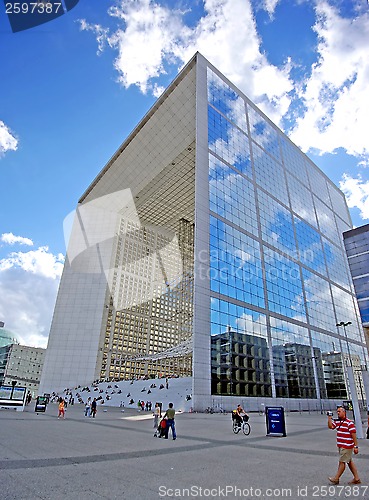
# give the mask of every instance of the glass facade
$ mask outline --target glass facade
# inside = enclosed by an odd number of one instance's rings
[[[246,98],[217,73],[208,67],[207,72],[209,174],[209,238],[211,317],[211,391],[212,395],[265,396],[314,399],[348,397],[345,369],[347,356],[352,355],[355,365],[366,364],[366,352],[356,309],[341,232],[352,227],[344,196],[306,156]],[[343,320],[352,322],[344,333],[336,325]],[[363,305],[367,300],[369,317],[369,294],[361,297]],[[356,286],[362,284],[357,277]]]
[[[344,233],[344,239],[345,247],[348,258],[351,274],[353,279],[354,287],[359,307],[362,322],[364,327],[369,327],[369,224]]]
[[[367,363],[367,352],[342,237],[352,226],[344,195],[296,146],[231,83],[197,52],[124,142],[80,198],[74,219],[66,260],[57,298],[41,382],[41,391],[48,392],[90,383],[99,378],[113,380],[160,376],[192,376],[193,409],[200,411],[213,404],[212,400],[229,396],[263,398],[319,399],[348,397],[346,363],[349,357],[356,368]],[[355,275],[362,305],[367,301],[361,275]],[[367,262],[364,250],[355,266]],[[342,322],[350,323],[346,330],[336,326]],[[227,406],[235,403],[228,397]]]

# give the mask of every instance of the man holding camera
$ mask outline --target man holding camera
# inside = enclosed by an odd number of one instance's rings
[[[338,420],[332,420],[333,412],[327,412],[328,420],[328,428],[337,430],[337,445],[339,453],[339,460],[338,469],[336,475],[328,478],[331,483],[337,485],[339,482],[340,478],[344,471],[347,463],[350,470],[353,474],[353,479],[348,484],[360,484],[361,482],[360,478],[359,478],[357,469],[352,459],[352,452],[357,455],[359,451],[355,425],[353,422],[346,417],[346,410],[341,405],[337,409]]]

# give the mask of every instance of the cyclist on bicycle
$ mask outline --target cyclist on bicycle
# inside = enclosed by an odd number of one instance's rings
[[[235,411],[234,409],[232,413],[234,419],[237,421],[239,426],[241,426],[243,419],[243,415],[248,416],[248,415],[239,403]]]

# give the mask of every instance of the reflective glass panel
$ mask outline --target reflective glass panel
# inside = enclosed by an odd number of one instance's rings
[[[331,243],[323,237],[323,245],[330,279],[335,282],[346,288],[349,288],[350,279],[348,274],[349,272],[347,263],[347,259],[342,250]]]
[[[278,138],[278,132],[260,113],[254,109],[251,105],[247,104],[247,108],[248,112],[250,127],[251,138],[278,161],[281,162],[281,157]]]
[[[208,111],[208,127],[209,149],[221,158],[241,172],[252,178],[252,172],[248,137],[213,108],[209,104]]]
[[[299,266],[289,259],[274,251],[264,246],[265,266],[265,271],[267,286],[269,309],[274,312],[281,314],[288,317],[297,319],[301,321],[306,321],[306,317],[305,306],[303,300],[302,285],[300,277],[300,271]]]
[[[315,192],[314,195],[314,202],[317,214],[318,222],[321,233],[331,240],[337,245],[340,246],[342,243],[342,237],[338,233],[333,212],[323,203],[315,197]]]
[[[353,277],[360,276],[367,274],[369,270],[369,253],[364,253],[362,254],[350,257],[349,262],[350,269]]]
[[[289,141],[288,138],[281,135],[280,137],[280,141],[282,153],[284,164],[287,170],[291,173],[306,186],[309,186],[308,178],[306,168],[304,155],[302,155],[298,147]]]
[[[264,294],[259,243],[233,227],[226,224],[215,217],[210,217],[210,282],[211,290],[244,302],[252,304],[260,307],[264,307]]]
[[[210,210],[232,222],[238,226],[256,235],[258,234],[255,200],[254,186],[250,181],[211,154],[209,154],[209,180]]]
[[[344,195],[338,188],[330,183],[328,183],[328,187],[332,204],[333,211],[338,214],[338,215],[347,225],[351,226],[351,219],[348,210]]]
[[[264,315],[223,300],[212,298],[211,303],[211,390],[212,394],[251,396],[271,396],[270,364],[266,330],[266,319]]]
[[[351,235],[344,240],[346,250],[348,257],[366,252],[369,252],[369,232],[367,231],[360,234],[355,235]]]
[[[305,265],[323,274],[326,274],[326,267],[320,234],[309,225],[297,217],[294,217],[295,227],[298,244],[298,260]]]
[[[336,321],[331,296],[329,282],[314,273],[303,268],[303,276],[306,298],[307,307],[310,323],[313,325],[329,331],[334,331],[334,326]]]
[[[257,145],[254,143],[252,147],[253,151],[253,157],[256,182],[261,186],[287,205],[289,204],[288,197],[287,188],[282,165],[276,161],[273,157],[269,155]]]
[[[326,179],[324,175],[313,164],[309,164],[310,168],[308,168],[308,173],[311,189],[314,194],[327,205],[332,208],[331,202],[330,198]]]
[[[344,367],[344,359],[341,351],[339,340],[323,333],[312,331],[311,333],[315,354],[322,361],[324,382],[324,388],[321,387],[321,398],[343,399],[347,399],[347,394],[346,381]],[[317,367],[320,372],[320,362]]]
[[[310,345],[308,331],[306,328],[276,318],[270,317],[271,328],[273,363],[275,378],[277,397],[304,398],[316,398],[316,389],[314,369],[312,356],[313,352]]]
[[[354,303],[354,299],[351,294],[332,284],[331,286],[332,290],[333,298],[338,317],[337,318],[337,323],[344,322],[351,322],[346,328],[338,327],[337,333],[343,336],[347,335],[348,339],[352,339],[361,342],[361,327],[359,328],[356,317]]]
[[[283,252],[292,255],[296,255],[296,244],[293,229],[291,212],[277,202],[259,189],[257,189],[258,203],[259,201],[260,220],[262,235],[262,239]]]
[[[366,276],[354,279],[354,284],[356,295],[358,299],[369,298],[369,274],[366,275]],[[369,267],[368,270],[369,272]]]
[[[287,179],[291,202],[291,207],[293,211],[303,219],[310,223],[315,227],[317,227],[317,221],[313,204],[313,199],[311,191],[294,177],[294,176],[287,172]]]
[[[228,85],[211,70],[208,68],[207,74],[208,88],[208,102],[216,108],[231,121],[244,131],[247,132],[247,126],[245,108],[245,103],[242,97],[239,95]]]

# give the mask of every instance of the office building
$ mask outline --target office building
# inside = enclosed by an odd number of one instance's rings
[[[351,353],[366,363],[367,353],[341,234],[353,227],[343,193],[250,100],[203,57],[197,53],[164,92],[80,198],[73,221],[67,255],[55,309],[41,383],[41,391],[50,392],[89,383],[96,379],[115,379],[192,373],[194,409],[200,409],[221,398],[264,398],[266,403],[281,398],[319,401],[329,397],[323,362],[329,352]],[[336,325],[342,321],[351,322],[345,333]],[[341,366],[342,378],[347,392],[345,372]]]
[[[362,324],[364,328],[367,345],[369,346],[369,224],[348,231],[343,234],[345,248],[347,253],[350,270],[358,303]]]
[[[45,353],[45,349],[19,345],[20,344],[10,344],[4,347],[0,347],[0,385],[11,385],[14,380],[17,386],[26,387],[33,397],[37,397]]]

